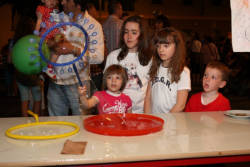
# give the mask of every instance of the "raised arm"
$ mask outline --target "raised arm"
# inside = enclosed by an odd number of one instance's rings
[[[42,14],[41,13],[37,11],[36,13],[37,19],[35,28],[34,33],[37,35],[39,35],[40,26],[42,22]]]
[[[99,101],[97,97],[93,96],[91,98],[87,99],[86,94],[87,94],[87,90],[86,86],[82,86],[84,87],[78,87],[78,91],[80,95],[80,107],[82,107],[84,109],[88,109],[93,107],[99,103]]]

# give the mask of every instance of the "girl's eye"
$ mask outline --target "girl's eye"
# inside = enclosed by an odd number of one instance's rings
[[[129,32],[126,30],[123,32],[126,34]]]
[[[111,76],[107,76],[107,79],[111,79]]]
[[[168,43],[167,43],[163,45],[165,46],[163,47],[168,48],[170,44]]]
[[[132,34],[135,35],[138,33],[135,31],[133,31]]]
[[[116,76],[116,80],[117,78],[118,80],[122,78],[120,76]]]
[[[213,78],[211,79],[216,80],[216,77],[214,76],[211,77]]]
[[[158,44],[156,46],[158,50],[160,48],[162,44]]]

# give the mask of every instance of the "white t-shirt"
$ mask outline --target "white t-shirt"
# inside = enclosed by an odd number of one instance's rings
[[[177,91],[179,90],[183,90],[188,89],[186,90],[191,90],[190,70],[186,67],[184,67],[184,69],[181,74],[180,79],[177,84],[176,82],[171,83],[171,75],[168,71],[170,70],[160,65],[158,73],[153,82],[151,82],[151,102],[152,106],[151,111],[154,113],[168,113],[176,103],[177,97]]]
[[[132,101],[132,112],[135,113],[143,113],[144,100],[149,79],[149,77],[148,73],[151,66],[151,60],[146,66],[142,66],[139,62],[138,55],[138,53],[128,53],[126,57],[122,60],[119,62],[117,58],[121,50],[122,49],[117,49],[110,53],[107,58],[106,63],[105,69],[111,65],[114,64],[119,64],[125,68],[126,68],[128,75],[128,81],[126,87],[123,92],[124,93],[130,97]]]

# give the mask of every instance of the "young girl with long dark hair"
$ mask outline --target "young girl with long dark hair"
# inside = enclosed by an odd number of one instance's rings
[[[184,110],[188,95],[188,91],[191,89],[190,76],[190,71],[185,65],[186,50],[182,36],[180,32],[175,29],[170,27],[162,30],[157,33],[153,41],[155,52],[149,74],[150,76],[150,81],[148,85],[144,106],[144,112],[147,113],[153,112],[154,113],[158,113],[179,112]]]

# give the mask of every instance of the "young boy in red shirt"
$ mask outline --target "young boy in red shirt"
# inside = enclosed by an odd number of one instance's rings
[[[197,94],[192,95],[187,104],[185,110],[185,112],[191,112],[212,111],[224,111],[229,110],[231,109],[229,100],[220,93],[218,91],[219,89],[224,87],[226,85],[229,75],[229,71],[228,67],[221,63],[217,61],[215,61],[208,64],[207,64],[203,77],[203,92],[195,93]]]

